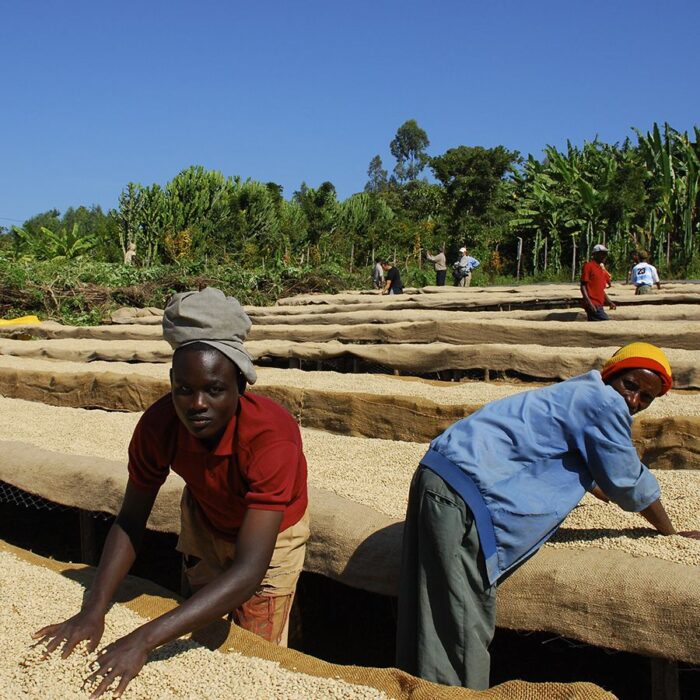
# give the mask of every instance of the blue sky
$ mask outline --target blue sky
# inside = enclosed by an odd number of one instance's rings
[[[633,135],[632,126],[647,130],[656,120],[684,130],[700,124],[699,55],[697,48],[700,5],[696,0],[505,0],[413,2],[409,0],[275,0],[265,3],[201,0],[99,0],[1,0],[0,225],[9,226],[47,209],[97,204],[110,209],[127,182],[164,183],[193,163],[234,175],[282,184],[287,198],[305,181],[312,187],[330,179],[342,199],[364,187],[369,159],[380,153],[388,170],[394,167],[388,144],[404,120],[415,118],[429,135],[431,156],[460,145],[503,146],[538,156],[548,142],[561,148],[569,138],[578,145],[597,136],[612,143]]]

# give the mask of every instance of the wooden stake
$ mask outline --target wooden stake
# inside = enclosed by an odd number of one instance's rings
[[[91,513],[81,509],[79,515],[81,559],[85,563],[92,566],[97,565],[99,559],[97,549],[95,523]]]
[[[672,661],[650,657],[651,675],[651,691],[650,696],[651,700],[680,700],[680,695],[678,669],[677,663]]]

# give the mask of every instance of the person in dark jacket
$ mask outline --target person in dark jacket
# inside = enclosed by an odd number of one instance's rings
[[[383,260],[381,264],[385,274],[385,285],[381,293],[390,295],[401,294],[403,293],[403,287],[399,271],[393,264],[385,260]]]

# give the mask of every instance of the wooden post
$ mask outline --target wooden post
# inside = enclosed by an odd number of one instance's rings
[[[680,700],[680,695],[678,671],[678,667],[677,663],[669,660],[651,657],[650,659],[651,675],[651,691],[650,696],[651,700]]]
[[[96,535],[94,519],[91,513],[81,509],[79,513],[80,544],[81,552],[81,558],[83,562],[92,566],[97,565],[99,557],[97,550]]]
[[[549,239],[545,238],[544,253],[544,269],[545,273],[547,271],[548,263],[548,240]]]

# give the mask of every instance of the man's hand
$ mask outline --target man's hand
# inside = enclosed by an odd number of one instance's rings
[[[105,647],[100,653],[96,662],[98,669],[85,681],[90,684],[98,681],[99,677],[103,678],[90,696],[91,700],[100,697],[119,678],[119,682],[111,697],[120,697],[131,681],[138,675],[145,663],[150,650],[144,643],[139,635],[138,630]]]
[[[618,307],[617,306],[614,302],[610,301],[609,300],[608,306],[610,310],[614,310]]]
[[[591,494],[600,500],[606,503],[610,503],[610,500],[600,487],[596,485],[590,491]]]
[[[63,659],[67,658],[81,641],[87,640],[89,643],[87,648],[89,653],[95,650],[104,632],[104,615],[84,610],[60,624],[46,626],[33,634],[32,638],[47,643],[47,653],[53,653],[63,642],[63,647],[61,655]]]

